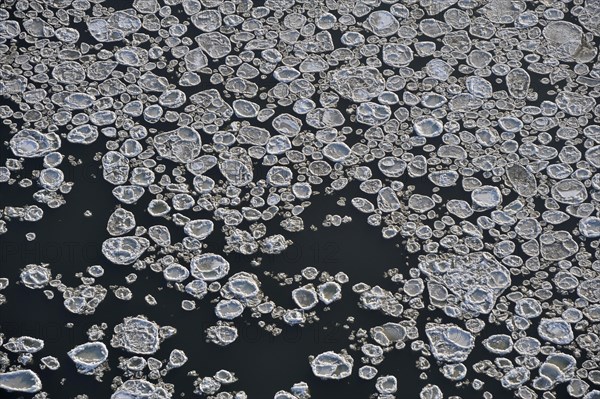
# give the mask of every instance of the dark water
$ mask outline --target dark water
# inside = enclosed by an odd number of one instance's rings
[[[260,267],[251,266],[250,257],[230,254],[231,272],[250,271],[260,276],[264,293],[281,306],[292,307],[290,287],[280,287],[276,281],[263,275],[263,271],[284,272],[291,276],[310,265],[333,274],[344,270],[352,280],[343,287],[343,300],[333,304],[327,313],[318,307],[320,323],[303,327],[282,326],[285,332],[275,337],[264,331],[247,313],[235,322],[241,337],[227,348],[205,342],[204,329],[217,321],[209,295],[198,303],[198,308],[191,312],[182,311],[180,304],[185,295],[167,287],[162,275],[148,269],[138,272],[139,279],[130,286],[125,283],[125,276],[134,271],[131,267],[114,265],[105,260],[100,251],[101,242],[108,237],[104,224],[117,203],[110,193],[112,187],[101,178],[91,147],[73,147],[65,143],[66,153],[75,154],[84,161],[83,165],[68,168],[66,180],[76,183],[71,193],[66,196],[67,205],[54,210],[46,209],[43,221],[32,223],[10,221],[8,234],[0,236],[0,261],[3,277],[8,277],[12,283],[4,292],[9,302],[0,307],[1,331],[8,337],[27,335],[44,339],[46,346],[35,358],[51,355],[59,358],[62,367],[57,371],[40,371],[44,389],[53,398],[69,398],[85,393],[91,398],[108,398],[112,392],[110,385],[113,377],[119,375],[118,356],[129,356],[123,350],[110,348],[109,369],[100,383],[92,377],[78,374],[66,352],[76,345],[87,342],[86,330],[92,325],[106,322],[109,326],[104,342],[108,343],[114,326],[125,317],[143,314],[160,324],[177,327],[177,334],[164,342],[155,357],[165,360],[172,349],[183,349],[190,359],[186,365],[169,373],[164,381],[175,384],[177,395],[192,396],[194,378],[185,374],[194,369],[201,376],[209,376],[223,368],[235,372],[239,380],[224,390],[243,390],[252,398],[272,398],[274,393],[302,380],[309,384],[313,398],[365,398],[376,392],[373,381],[362,381],[355,374],[361,364],[359,352],[351,352],[355,360],[354,376],[341,381],[322,381],[312,375],[307,357],[328,350],[338,351],[348,347],[350,330],[341,327],[351,315],[357,320],[350,328],[369,328],[395,319],[376,312],[360,309],[357,304],[358,295],[351,291],[351,285],[360,281],[394,290],[399,287],[382,276],[388,268],[398,268],[406,275],[410,267],[416,266],[416,257],[410,257],[392,240],[382,240],[379,229],[366,224],[363,216],[348,205],[342,208],[335,203],[341,194],[350,198],[357,193],[353,186],[333,196],[320,195],[303,215],[306,230],[289,236],[295,243],[281,255],[264,257]],[[60,293],[49,301],[40,290],[30,290],[18,284],[20,270],[28,263],[49,263],[54,277],[59,272],[65,285],[75,286],[80,283],[74,275],[91,265],[100,264],[105,268],[105,275],[96,281],[104,286],[127,285],[134,292],[133,300],[125,302],[116,299],[110,291],[93,316],[74,315],[64,308]],[[378,375],[393,374],[399,379],[398,398],[417,398],[425,381],[419,381],[420,371],[415,366],[418,355],[407,348],[387,354]],[[471,389],[458,388],[442,377],[434,363],[427,382],[439,385],[447,396],[453,394],[466,398],[483,397]],[[30,204],[33,189],[3,188],[0,206]],[[339,227],[324,228],[320,224],[327,213],[349,214],[354,221]],[[159,221],[144,214],[142,204],[135,206],[138,224],[147,226]],[[483,390],[499,392],[500,397],[508,397],[498,387],[498,382],[473,375],[487,382]],[[427,315],[444,318],[442,313],[423,311],[418,325],[423,333]],[[148,292],[157,299],[159,305],[149,306],[143,299]],[[28,243],[23,236],[30,231],[36,232],[37,239]],[[219,251],[221,243],[217,240],[209,243],[209,250]],[[468,362],[486,354],[477,347]],[[37,167],[34,162],[27,162],[27,170]],[[307,228],[312,224],[320,227],[316,232]],[[82,214],[89,209],[93,215],[87,218]]]

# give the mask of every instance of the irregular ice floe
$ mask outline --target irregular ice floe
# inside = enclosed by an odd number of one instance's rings
[[[167,389],[159,385],[156,385],[146,380],[140,379],[131,379],[126,381],[118,387],[111,397],[111,399],[172,399],[172,394]]]
[[[31,129],[23,129],[13,136],[10,141],[10,146],[13,153],[16,156],[27,158],[41,157],[54,151],[58,150],[61,146],[61,140],[59,136],[54,133],[44,133]]]
[[[131,236],[121,237],[110,238],[104,241],[102,245],[102,253],[107,259],[113,263],[121,265],[128,265],[136,261],[149,247],[150,243],[146,238]]]
[[[497,299],[504,290],[510,286],[511,278],[508,269],[498,262],[493,255],[485,252],[480,252],[463,256],[441,255],[436,256],[432,255],[427,256],[419,265],[419,269],[428,277],[428,292],[433,305],[444,309],[447,314],[456,317],[490,313],[495,304]]]
[[[20,275],[21,282],[28,288],[33,289],[38,289],[43,288],[50,282],[51,276],[51,272],[49,268],[42,265],[30,264],[25,267],[22,271]]]
[[[426,334],[430,343],[433,355],[438,361],[453,363],[465,361],[468,357],[474,346],[475,342],[474,338],[471,333],[455,325],[451,324],[444,325],[440,324],[433,324],[431,323],[426,326]]]
[[[153,354],[158,351],[160,344],[163,339],[160,333],[160,327],[154,322],[148,320],[141,316],[136,317],[128,317],[124,319],[122,323],[115,326],[113,335],[111,341],[111,345],[116,348],[122,348],[129,352],[142,355]]]
[[[42,382],[36,373],[30,370],[25,369],[23,370],[12,371],[0,373],[0,387],[6,391],[11,392],[36,393],[42,389]]]
[[[109,353],[104,343],[98,342],[89,342],[77,346],[68,352],[69,357],[73,360],[79,372],[83,374],[93,374],[96,368],[103,364],[108,358]]]
[[[3,347],[11,352],[18,353],[36,353],[44,348],[44,342],[43,340],[28,336],[23,336],[16,338],[12,337],[5,343],[4,343]]]
[[[354,362],[352,357],[343,353],[337,353],[332,351],[328,351],[315,356],[310,362],[311,367],[314,375],[322,379],[332,379],[336,380],[346,378],[351,375]]]
[[[574,337],[572,329],[569,323],[560,318],[546,319],[542,318],[538,327],[538,332],[541,338],[545,340],[556,344],[563,345],[567,344],[573,341]]]
[[[219,325],[209,327],[206,331],[207,337],[211,342],[220,346],[226,346],[234,342],[238,337],[238,331],[236,327],[232,325],[224,324],[217,324]]]
[[[191,273],[193,277],[207,281],[212,281],[220,279],[226,276],[229,272],[230,265],[228,261],[220,255],[212,253],[204,253],[193,258],[190,264]]]

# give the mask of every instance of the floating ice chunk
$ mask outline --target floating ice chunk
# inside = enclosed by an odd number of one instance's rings
[[[310,126],[318,129],[331,128],[340,126],[344,124],[345,120],[344,116],[339,110],[330,108],[317,108],[308,112],[306,116],[306,123]]]
[[[389,322],[383,325],[374,327],[370,330],[370,334],[374,341],[383,346],[389,346],[402,341],[406,338],[407,333],[405,328],[401,324]]]
[[[220,346],[226,346],[234,342],[238,337],[238,332],[236,327],[232,325],[224,324],[218,324],[220,325],[208,327],[206,331],[208,339],[212,342]]]
[[[551,193],[553,198],[558,202],[571,205],[577,205],[583,202],[589,197],[585,186],[581,181],[574,179],[564,179],[551,186]]]
[[[397,381],[396,377],[391,375],[384,376],[378,377],[376,384],[376,389],[381,395],[393,394],[397,392]]]
[[[0,373],[0,388],[10,392],[36,393],[42,389],[42,383],[37,374],[30,370],[20,370],[14,371]]]
[[[196,158],[200,155],[202,144],[202,140],[199,133],[195,129],[188,127],[180,127],[178,129],[155,136],[153,142],[154,146],[160,155],[161,156],[175,162],[189,162]]]
[[[297,306],[304,310],[308,310],[313,308],[318,302],[318,296],[312,284],[292,290],[292,297]]]
[[[564,21],[550,21],[546,27],[542,31],[544,37],[548,40],[549,44],[557,49],[558,55],[562,55],[563,57],[573,55],[579,48],[581,44],[583,33],[581,27],[578,26],[570,22]]]
[[[171,208],[166,201],[158,199],[152,199],[148,205],[147,209],[149,214],[155,217],[158,217],[167,215],[171,210]]]
[[[273,166],[267,173],[267,182],[271,185],[275,187],[286,187],[290,185],[293,174],[291,170],[287,167],[281,166]]]
[[[174,109],[178,108],[184,105],[187,99],[186,94],[182,91],[178,89],[173,89],[171,90],[167,90],[162,93],[159,98],[159,104],[164,107]]]
[[[356,117],[357,122],[365,124],[371,126],[378,126],[383,124],[389,120],[392,114],[390,106],[385,105],[381,105],[376,103],[370,102],[366,102],[359,105],[356,111]]]
[[[580,283],[577,289],[577,294],[582,298],[592,303],[596,303],[600,302],[600,279],[596,278],[594,279],[586,280]]]
[[[288,325],[293,326],[305,323],[306,319],[306,317],[304,311],[300,309],[288,309],[290,310],[286,310],[283,316],[283,321],[288,324]]]
[[[466,219],[473,214],[473,210],[467,201],[460,200],[456,200],[452,199],[446,203],[446,209],[453,215],[457,216],[462,219]]]
[[[413,61],[413,52],[411,48],[407,46],[402,44],[392,43],[388,43],[383,46],[383,59],[384,63],[393,67],[400,67],[405,66],[409,64]]]
[[[218,254],[210,253],[206,253],[195,256],[191,261],[190,265],[191,273],[193,277],[207,281],[214,281],[222,278],[229,273],[230,266],[228,261]]]
[[[542,257],[547,260],[553,261],[557,261],[565,259],[575,254],[579,248],[577,243],[568,231],[555,231],[542,234],[540,237],[541,251]]]
[[[463,256],[443,255],[430,255],[424,261],[419,263],[419,268],[429,279],[430,284],[428,286],[430,299],[433,305],[450,310],[455,317],[462,315],[464,312],[476,314],[486,314],[491,311],[499,295],[511,285],[510,272],[490,254],[485,252],[478,252]],[[449,303],[458,303],[460,307],[449,308]]]
[[[21,282],[28,288],[33,289],[38,289],[43,288],[50,282],[51,276],[52,278],[50,269],[44,266],[35,264],[28,264],[22,271],[20,275]]]
[[[260,249],[262,253],[269,254],[278,254],[282,253],[286,249],[287,249],[291,241],[285,239],[284,235],[278,234],[266,237],[260,241]]]
[[[121,64],[126,66],[137,67],[142,66],[148,62],[148,52],[146,49],[139,47],[124,47],[119,49],[115,53],[115,60]]]
[[[458,363],[454,364],[444,364],[441,369],[442,373],[444,377],[452,381],[458,381],[462,380],[466,377],[467,371],[466,366],[462,363]]]
[[[131,236],[121,237],[110,238],[104,241],[102,245],[102,253],[107,259],[113,263],[121,265],[128,265],[135,262],[148,248],[150,246],[150,242],[146,238]]]
[[[112,191],[113,194],[117,199],[125,204],[132,204],[136,202],[142,197],[146,190],[142,187],[131,185],[123,185],[121,186],[115,187]]]
[[[244,163],[238,160],[226,160],[218,164],[219,168],[224,177],[232,184],[235,186],[244,186],[250,183],[253,179],[253,175],[252,168]]]
[[[128,317],[124,319],[122,323],[118,324],[114,329],[114,333],[111,340],[111,345],[116,348],[123,348],[129,352],[141,355],[145,355],[154,354],[159,348],[161,340],[159,333],[159,326],[155,323],[141,316],[135,317]]]
[[[302,121],[299,119],[287,113],[284,113],[279,115],[273,119],[272,124],[273,128],[278,132],[289,137],[293,137],[300,133],[302,126]]]
[[[450,187],[455,185],[459,178],[458,172],[450,170],[445,171],[434,171],[428,174],[428,179],[437,186],[442,187]]]
[[[367,365],[360,367],[358,371],[359,378],[366,380],[371,380],[377,375],[378,371],[375,367]]]
[[[438,59],[434,59],[428,62],[425,69],[429,76],[441,81],[446,81],[453,72],[455,70],[449,64],[442,60]]]
[[[266,147],[267,153],[277,155],[283,154],[292,148],[292,144],[287,136],[280,135],[276,135],[269,138]]]
[[[480,211],[498,207],[502,203],[503,197],[500,191],[497,187],[485,185],[477,188],[473,190],[471,194],[471,198],[473,203],[474,209]]]
[[[103,176],[106,181],[114,185],[120,185],[126,183],[128,178],[130,169],[129,164],[129,160],[121,153],[114,151],[108,151],[102,158]]]
[[[108,350],[104,343],[100,342],[89,342],[77,346],[68,352],[69,357],[75,362],[78,372],[85,374],[93,374],[95,369],[104,363],[108,358]]]
[[[542,307],[540,303],[537,299],[533,298],[523,298],[516,302],[515,309],[516,314],[522,317],[527,318],[534,318],[540,316],[542,313]]]
[[[524,167],[518,164],[514,164],[506,169],[507,178],[516,192],[520,195],[526,197],[531,197],[535,195],[537,191],[537,182],[535,176],[529,171]]]
[[[58,359],[56,357],[52,356],[46,356],[40,359],[42,366],[41,365],[42,370],[45,367],[49,369],[50,370],[55,371],[59,369],[60,367],[60,363]]]
[[[196,220],[192,220],[186,223],[184,227],[184,231],[188,236],[193,237],[200,240],[204,240],[213,232],[214,228],[214,224],[212,221],[205,219],[200,219]]]
[[[175,349],[173,350],[172,350],[169,356],[168,367],[171,368],[178,368],[182,366],[188,361],[188,358],[183,350]]]
[[[221,384],[212,377],[205,377],[203,378],[198,378],[194,384],[196,388],[194,392],[199,395],[213,395],[217,393],[221,388]]]
[[[431,197],[419,194],[412,194],[408,201],[409,208],[419,213],[423,213],[429,211],[435,207],[435,203]]]
[[[267,144],[271,136],[268,130],[261,128],[253,126],[244,126],[239,129],[237,139],[238,143],[243,144],[261,145],[262,146]]]
[[[595,100],[591,97],[582,95],[578,93],[562,91],[556,96],[555,101],[557,106],[568,114],[574,116],[581,116],[589,112],[593,109],[596,104]]]
[[[518,99],[522,99],[526,97],[530,84],[531,79],[529,75],[525,70],[520,68],[516,68],[511,70],[506,76],[506,81],[508,90],[511,95],[512,96]]]
[[[399,30],[400,24],[393,14],[387,11],[374,11],[368,17],[365,26],[370,30],[376,35],[382,37],[387,37],[393,35]]]
[[[107,223],[107,230],[111,236],[119,236],[128,233],[136,227],[136,222],[135,217],[133,213],[122,208],[117,208],[110,216]]]
[[[19,35],[21,31],[19,24],[15,21],[5,20],[0,22],[0,38],[5,39],[11,39]]]
[[[351,149],[345,143],[339,142],[334,142],[326,145],[323,149],[323,155],[329,159],[334,162],[340,162],[347,158],[351,154]]]
[[[596,146],[589,148],[585,153],[585,159],[593,166],[599,169],[600,169],[600,146]]]
[[[433,356],[439,361],[452,363],[461,362],[467,359],[474,346],[474,337],[468,332],[453,324],[438,324],[428,323],[426,326],[426,333],[431,345]]]
[[[419,399],[443,399],[443,394],[441,390],[437,385],[428,384],[422,388],[419,395]]]
[[[190,282],[185,286],[185,292],[198,299],[202,299],[208,292],[208,288],[207,283],[203,280],[198,279]]]
[[[489,98],[493,95],[493,91],[491,83],[484,79],[480,77],[476,76],[471,76],[466,79],[467,90],[476,97],[481,98]]]
[[[221,289],[221,297],[228,299],[235,299],[242,303],[245,306],[255,306],[259,304],[263,298],[263,294],[260,289],[260,282],[257,276],[253,274],[245,272],[239,272],[230,277],[227,282]]]
[[[320,299],[324,304],[328,305],[342,298],[341,290],[341,286],[336,282],[328,282],[321,284],[317,287],[319,300]]]
[[[194,14],[191,18],[192,23],[199,29],[205,32],[211,32],[217,30],[222,24],[222,18],[220,13],[216,10],[205,10]]]
[[[509,389],[513,389],[517,388],[527,382],[530,378],[530,371],[525,367],[516,367],[506,372],[506,373],[500,380],[503,387]]]
[[[482,342],[485,348],[492,353],[497,354],[503,355],[507,354],[511,352],[513,348],[513,343],[512,339],[509,335],[503,334],[497,334],[488,337]]]
[[[133,379],[125,381],[121,386],[119,386],[111,397],[111,399],[172,399],[172,394],[166,388],[156,385],[144,379]]]
[[[94,95],[79,92],[75,92],[68,95],[64,98],[64,107],[69,110],[83,110],[91,107],[96,99]]]
[[[381,159],[378,163],[378,167],[381,172],[386,176],[392,178],[396,178],[401,176],[405,171],[408,164],[404,161],[395,157],[389,157],[385,157]]]
[[[27,336],[23,336],[16,338],[12,337],[2,346],[7,350],[14,353],[36,353],[44,348],[44,341],[40,339]]]
[[[195,72],[199,71],[203,68],[208,65],[208,59],[202,50],[202,49],[197,48],[189,51],[184,57],[186,69],[191,72]]]
[[[106,297],[107,289],[100,285],[87,285],[83,284],[74,288],[67,288],[63,293],[64,302],[63,303],[66,309],[72,313],[76,314],[89,315],[95,313],[96,308]]]
[[[170,232],[166,226],[158,225],[154,225],[156,226],[151,226],[148,230],[149,237],[156,243],[161,246],[166,246],[170,245],[171,241],[171,237]]]
[[[316,356],[310,363],[314,375],[322,379],[332,379],[337,380],[349,377],[351,375],[354,361],[352,357],[344,353],[338,353],[331,351],[327,351]]]
[[[253,102],[246,100],[235,100],[232,106],[235,113],[237,117],[242,118],[253,118],[257,117],[260,107],[259,105]]]
[[[61,145],[61,140],[59,136],[54,133],[47,133],[45,134],[33,129],[23,129],[13,136],[10,141],[10,146],[13,153],[16,157],[30,158],[41,157],[59,149]]]
[[[538,327],[538,332],[541,338],[547,341],[560,345],[566,345],[573,341],[574,335],[570,324],[561,318],[554,318],[550,319],[542,318]]]
[[[415,122],[413,128],[415,133],[419,136],[430,138],[436,137],[442,134],[443,130],[443,126],[442,122],[434,118],[426,117]]]
[[[385,89],[385,81],[382,74],[376,68],[368,67],[357,67],[353,68],[346,68],[338,69],[330,74],[331,85],[334,90],[343,97],[358,102],[362,102],[370,100],[380,95]]]
[[[164,278],[168,281],[177,282],[181,282],[187,279],[190,274],[189,270],[185,267],[177,263],[173,263],[168,266],[163,270],[163,274]]]
[[[134,8],[139,12],[145,14],[152,14],[157,12],[160,8],[160,6],[157,0],[134,0],[133,4],[133,8]]]
[[[196,37],[196,41],[198,42],[200,46],[208,56],[214,59],[219,59],[224,57],[228,55],[232,50],[232,46],[229,38],[221,33],[217,32],[211,32],[202,34]]]
[[[240,301],[233,299],[229,300],[225,299],[218,302],[215,308],[215,313],[219,318],[227,320],[231,320],[241,315],[244,311],[244,307]]]
[[[119,64],[117,62],[110,60],[112,61],[97,61],[89,65],[87,69],[87,78],[98,81],[103,81],[107,79],[116,68]]]
[[[61,83],[71,84],[82,82],[85,78],[86,74],[85,70],[81,64],[73,61],[66,61],[57,65],[53,68],[52,75],[55,79]]]

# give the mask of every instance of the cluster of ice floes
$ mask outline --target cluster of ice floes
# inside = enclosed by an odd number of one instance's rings
[[[18,221],[34,226],[67,201],[80,182],[75,170],[82,164],[99,166],[97,190],[110,191],[114,199],[98,251],[106,258],[102,265],[83,265],[75,284],[63,282],[63,265],[42,259],[1,271],[0,290],[8,288],[10,278],[22,289],[41,290],[48,300],[59,294],[68,313],[92,317],[108,298],[127,302],[139,295],[151,306],[158,305],[162,296],[141,291],[135,283],[142,274],[155,273],[181,297],[181,310],[199,313],[201,301],[211,305],[217,320],[197,334],[217,346],[240,345],[240,323],[254,323],[274,336],[287,329],[319,326],[320,315],[345,301],[358,302],[356,311],[375,310],[382,323],[363,325],[352,315],[338,325],[348,334],[348,343],[299,360],[319,378],[368,383],[378,398],[403,397],[403,376],[379,373],[389,351],[410,349],[416,353],[421,399],[442,398],[444,389],[427,379],[437,373],[458,387],[472,387],[465,396],[492,397],[485,384],[506,390],[500,397],[556,399],[566,389],[573,398],[598,399],[600,335],[600,62],[598,58],[600,0],[458,0],[223,1],[219,0],[43,1],[18,0],[0,3],[0,80],[2,136],[0,187],[7,192],[0,209],[0,235],[9,233]],[[101,323],[88,329],[89,340],[68,349],[69,367],[100,379],[118,355],[120,375],[112,381],[113,399],[169,399],[190,389],[169,384],[168,371],[195,363],[182,348],[165,353],[160,344],[178,331],[141,315],[126,317],[116,325]],[[283,254],[293,243],[295,232],[318,229],[303,219],[305,210],[324,195],[338,195],[341,212],[321,216],[323,227],[365,222],[412,257],[384,267],[377,262],[331,274],[312,265],[282,272],[259,270],[264,256]],[[0,337],[0,389],[46,396],[37,369],[60,371],[60,358],[47,354],[39,337]],[[193,382],[194,393],[221,399],[246,399],[246,392],[224,390],[237,379],[231,371],[222,370]],[[286,391],[273,385],[275,399],[308,399],[310,387],[302,381]],[[381,267],[382,281],[357,281],[363,267]],[[126,286],[104,284],[103,276],[127,269]],[[290,294],[281,299],[267,288],[266,279],[273,279]],[[12,189],[31,195],[31,202],[13,199]],[[1,293],[0,304],[19,303]],[[36,240],[33,230],[24,239]],[[484,354],[472,352],[481,344]]]

